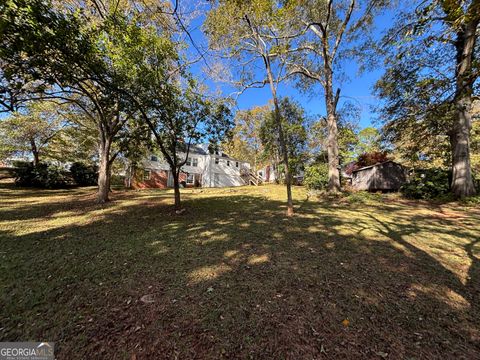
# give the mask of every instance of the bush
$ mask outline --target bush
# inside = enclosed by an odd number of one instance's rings
[[[125,186],[125,176],[123,175],[113,174],[112,173],[110,182],[111,186]]]
[[[17,162],[13,171],[16,185],[20,186],[29,187],[54,188],[65,187],[68,183],[68,176],[64,169],[55,165],[46,163],[41,163],[36,166],[28,162]]]
[[[480,195],[476,195],[476,196],[467,197],[463,199],[460,200],[460,201],[463,205],[468,206],[476,207],[480,206]]]
[[[480,194],[480,172],[475,172],[475,170],[472,174],[473,179],[475,188],[478,194],[479,192]]]
[[[450,188],[451,174],[449,171],[437,168],[428,169],[417,171],[411,176],[406,184],[402,186],[400,190],[405,197],[413,199],[438,199],[443,197],[447,197],[450,193]]]
[[[317,190],[322,190],[327,188],[328,184],[328,164],[323,163],[317,164],[310,166],[305,169],[304,179],[304,183],[307,188]]]
[[[98,174],[98,170],[97,166],[93,164],[89,165],[81,162],[75,162],[70,166],[70,171],[74,180],[77,185],[82,186],[92,186],[97,184]]]

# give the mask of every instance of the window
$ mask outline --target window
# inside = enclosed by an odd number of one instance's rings
[[[193,167],[197,167],[198,165],[198,158],[193,158],[192,161],[192,165]]]
[[[237,169],[239,166],[239,162],[237,160],[236,165]]]
[[[154,162],[158,161],[158,160],[157,156],[151,156],[151,161],[155,161]]]
[[[194,174],[187,174],[187,176],[186,183],[189,184],[194,184]]]
[[[215,164],[219,164],[220,160],[219,158],[215,158]]]
[[[227,160],[227,166],[230,166],[230,162],[231,161]]]
[[[151,171],[149,170],[144,170],[144,174],[143,179],[146,180],[150,180],[151,176]]]
[[[191,158],[187,158],[185,165],[190,166],[191,166]]]

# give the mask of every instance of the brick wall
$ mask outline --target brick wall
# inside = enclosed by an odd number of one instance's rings
[[[167,188],[168,178],[168,172],[165,170],[150,170],[150,179],[145,181],[144,176],[144,170],[139,169],[141,170],[137,170],[136,174],[132,183],[132,188],[137,189],[160,188]]]
[[[163,188],[168,188],[168,171],[164,170],[150,170],[150,179],[145,181],[144,176],[144,170],[138,169],[134,178],[132,182],[132,188],[135,189]],[[179,181],[182,182],[182,181],[186,182],[187,174],[185,173],[180,173],[179,177]],[[172,185],[173,188],[173,182]]]

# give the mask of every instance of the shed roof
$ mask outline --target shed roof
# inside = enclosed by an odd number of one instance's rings
[[[380,163],[377,163],[372,165],[363,167],[352,171],[352,173],[353,173],[364,170],[371,168],[388,163],[394,163],[398,165],[402,166],[401,164],[397,163],[392,160],[388,160]]]

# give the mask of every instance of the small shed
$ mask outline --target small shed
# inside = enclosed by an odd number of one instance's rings
[[[354,170],[352,173],[352,186],[357,190],[380,191],[398,190],[406,181],[406,170],[402,165],[390,160],[384,162]]]

